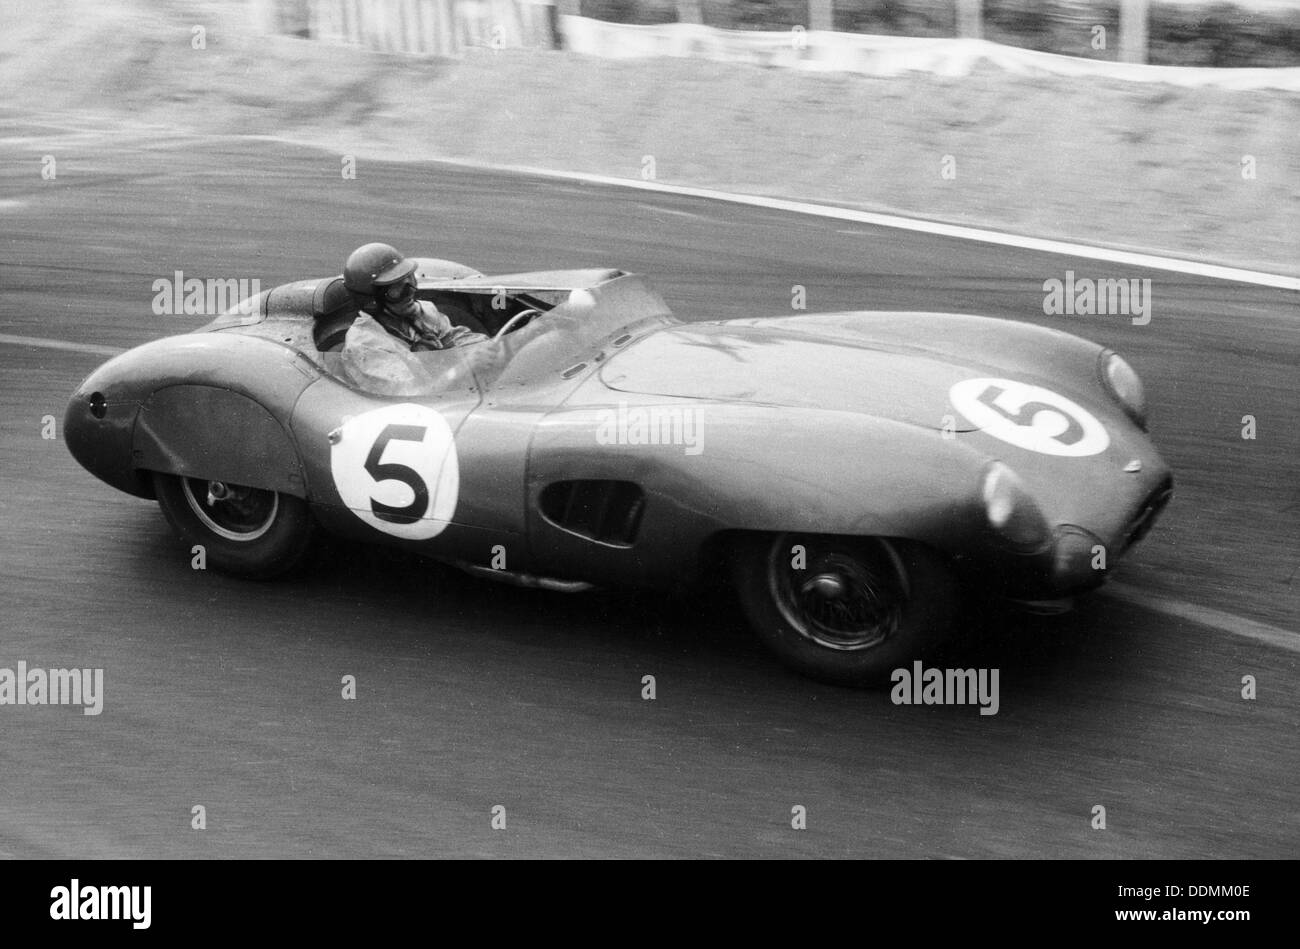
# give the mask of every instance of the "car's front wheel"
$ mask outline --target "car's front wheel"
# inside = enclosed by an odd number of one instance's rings
[[[315,533],[314,522],[305,501],[293,496],[274,491],[197,478],[155,473],[154,484],[159,504],[167,520],[187,545],[202,545],[206,562],[217,570],[241,576],[262,579],[280,575],[298,565],[308,553]]]
[[[959,585],[941,555],[922,544],[894,539],[798,534],[744,535],[734,549],[733,578],[744,612],[762,641],[788,666],[814,678],[842,685],[865,686],[888,684],[892,670],[928,658],[949,635],[958,607]]]

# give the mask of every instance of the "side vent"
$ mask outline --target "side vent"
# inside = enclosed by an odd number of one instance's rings
[[[539,509],[546,519],[565,530],[607,544],[630,547],[635,541],[644,507],[644,493],[638,485],[631,482],[610,480],[573,480],[552,483],[542,490]]]

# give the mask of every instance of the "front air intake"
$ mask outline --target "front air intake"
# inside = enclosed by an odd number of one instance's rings
[[[644,491],[633,482],[610,480],[570,480],[550,484],[542,491],[539,504],[542,515],[549,521],[567,531],[602,543],[620,546],[631,546],[635,541],[644,507]]]
[[[1123,548],[1126,551],[1144,538],[1172,497],[1173,493],[1173,482],[1171,476],[1165,478],[1159,486],[1147,497],[1130,523],[1127,530]]]

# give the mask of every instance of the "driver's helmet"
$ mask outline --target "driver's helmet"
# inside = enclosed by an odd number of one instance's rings
[[[414,259],[407,258],[393,247],[382,243],[369,243],[358,248],[348,257],[344,270],[344,286],[351,293],[359,308],[372,314],[384,307],[401,313],[414,301],[416,287],[414,275],[417,265]]]

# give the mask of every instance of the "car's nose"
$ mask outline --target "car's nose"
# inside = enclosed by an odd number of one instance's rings
[[[1061,592],[1079,592],[1099,586],[1122,557],[1148,533],[1173,496],[1173,475],[1165,471],[1152,488],[1135,507],[1110,520],[1113,526],[1103,527],[1097,524],[1063,524],[1056,527],[1051,585]]]
[[[147,478],[142,476],[133,465],[132,444],[134,426],[140,406],[138,401],[115,392],[98,371],[89,377],[73,395],[65,412],[63,427],[64,439],[70,453],[89,472],[114,487],[137,496],[152,497],[152,489]]]

